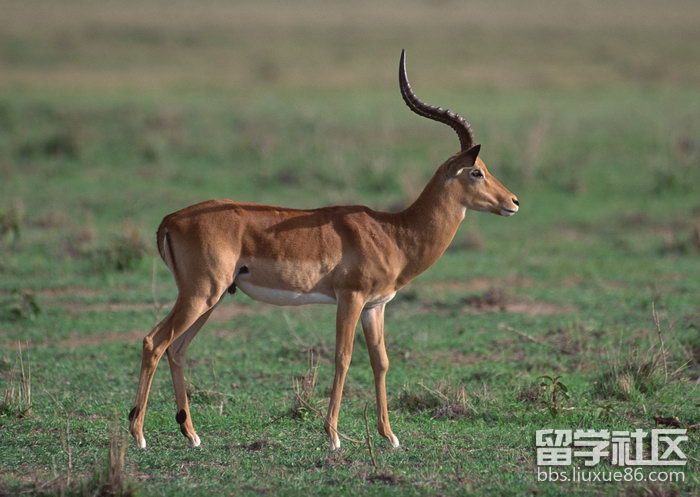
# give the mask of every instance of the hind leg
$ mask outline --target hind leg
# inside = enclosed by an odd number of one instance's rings
[[[167,352],[175,394],[177,406],[176,420],[179,424],[181,433],[189,440],[192,447],[196,447],[200,445],[200,440],[194,428],[190,412],[183,369],[187,350],[191,342],[212,313],[215,307],[212,307],[209,311],[205,312],[192,326],[168,347]]]
[[[170,314],[160,323],[144,338],[140,378],[134,407],[129,415],[131,433],[140,448],[145,448],[146,444],[143,432],[143,425],[149,393],[155,371],[159,361],[171,343],[183,334],[218,301],[225,288],[213,298],[205,298],[194,296],[184,296],[180,294]]]

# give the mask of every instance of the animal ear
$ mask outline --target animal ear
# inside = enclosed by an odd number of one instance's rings
[[[455,177],[462,173],[465,168],[471,167],[474,165],[479,154],[481,145],[477,144],[470,148],[457,154],[449,165],[447,173],[448,173],[449,177]]]

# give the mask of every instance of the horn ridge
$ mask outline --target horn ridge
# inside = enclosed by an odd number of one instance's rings
[[[408,80],[406,70],[406,59],[405,50],[402,50],[400,59],[399,70],[399,77],[400,89],[403,100],[413,112],[423,117],[447,124],[457,133],[462,150],[468,150],[474,143],[474,136],[470,124],[462,117],[458,114],[448,109],[432,106],[421,101],[414,93]]]

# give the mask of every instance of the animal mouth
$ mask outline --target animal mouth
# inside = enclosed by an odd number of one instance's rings
[[[505,217],[509,217],[513,215],[518,211],[517,206],[515,209],[511,209],[502,207],[501,206],[500,215]]]

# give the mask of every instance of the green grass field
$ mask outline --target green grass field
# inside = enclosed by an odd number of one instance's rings
[[[225,198],[306,208],[339,203],[363,203],[377,209],[398,210],[416,197],[437,166],[459,148],[450,129],[417,117],[404,107],[395,82],[399,52],[406,47],[412,87],[428,102],[453,108],[471,121],[489,168],[520,198],[521,212],[509,219],[470,211],[449,252],[387,306],[388,386],[392,425],[403,446],[393,451],[375,432],[373,379],[362,335],[358,333],[340,419],[340,431],[362,443],[345,442],[340,453],[329,454],[322,421],[310,408],[293,415],[294,381],[308,372],[310,352],[318,360],[318,383],[308,403],[324,412],[333,375],[334,307],[280,308],[257,303],[243,295],[227,296],[190,348],[188,374],[193,418],[203,446],[190,450],[175,421],[174,397],[167,361],[162,361],[154,382],[145,429],[149,449],[140,451],[128,440],[122,477],[137,495],[598,495],[663,496],[700,494],[700,298],[700,9],[697,2],[539,2],[526,7],[512,0],[463,4],[447,0],[374,4],[177,2],[0,2],[0,366],[0,495],[88,495],[100,487],[111,441],[125,438],[138,376],[142,337],[169,311],[176,285],[155,251],[155,230],[164,215],[202,199]],[[634,430],[655,428],[654,416],[676,416],[687,431],[685,482],[537,483],[535,475],[535,429],[550,428]],[[539,384],[542,376],[559,377],[570,395],[555,402]],[[31,367],[31,411],[22,403],[18,342],[25,372]],[[367,403],[376,466],[365,443],[363,412]]]

